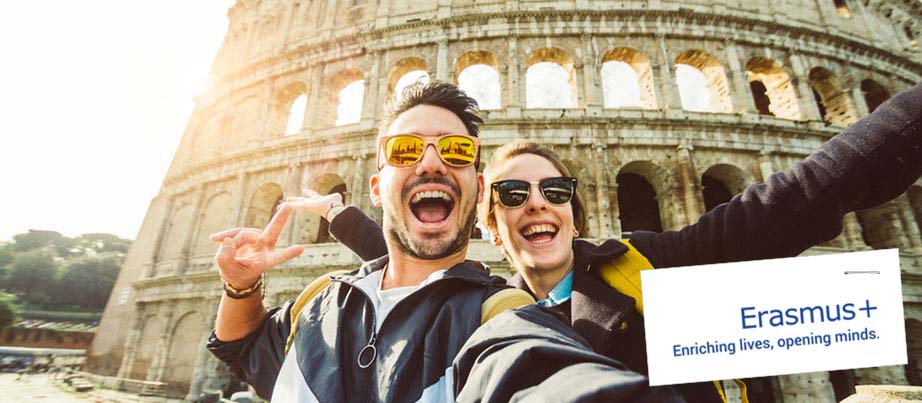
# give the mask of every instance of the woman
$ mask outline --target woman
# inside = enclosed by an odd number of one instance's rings
[[[922,86],[896,96],[872,114],[825,143],[819,150],[788,172],[773,175],[764,182],[750,186],[741,195],[703,215],[695,224],[663,233],[635,232],[626,244],[612,239],[598,246],[576,239],[586,223],[584,208],[568,170],[554,153],[539,144],[518,141],[496,149],[484,177],[489,195],[478,208],[480,222],[491,232],[494,243],[499,246],[517,272],[508,284],[531,292],[542,305],[563,315],[596,351],[616,359],[638,372],[647,374],[643,319],[638,302],[606,284],[599,271],[626,254],[639,252],[653,267],[662,268],[794,256],[841,233],[843,216],[851,210],[872,207],[898,196],[922,173],[922,110],[914,106],[922,103]],[[366,260],[378,257],[386,253],[380,228],[356,208],[343,206],[339,195],[320,196],[309,192],[307,198],[289,198],[295,208],[314,212],[331,220],[330,233]],[[676,385],[681,394],[691,402],[722,401],[719,382]],[[754,388],[748,394],[754,397],[764,394]]]

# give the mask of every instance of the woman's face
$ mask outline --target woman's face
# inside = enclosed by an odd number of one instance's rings
[[[553,205],[546,200],[540,191],[537,184],[531,184],[527,201],[522,206],[515,208],[507,208],[500,204],[494,191],[488,188],[493,193],[492,198],[498,238],[512,261],[512,265],[524,275],[531,271],[552,271],[556,269],[569,270],[573,260],[572,246],[574,225],[572,206],[570,202],[560,205]],[[537,182],[543,179],[562,176],[561,172],[549,161],[543,157],[533,154],[520,154],[508,160],[501,166],[503,173],[498,176],[496,181],[511,179],[523,180],[529,182]]]

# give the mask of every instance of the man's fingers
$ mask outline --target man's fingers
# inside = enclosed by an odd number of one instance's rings
[[[232,237],[224,237],[222,240],[215,257],[216,261],[221,268],[230,268],[235,265],[236,245]]]
[[[260,240],[262,233],[260,230],[252,228],[245,228],[236,234],[233,238],[236,244],[239,245],[251,244],[256,242]]]
[[[292,206],[286,203],[282,203],[278,211],[273,216],[262,234],[261,241],[263,244],[271,248],[274,246],[293,210]]]
[[[246,228],[236,228],[232,229],[226,230],[220,232],[214,233],[209,236],[209,239],[214,242],[220,243],[225,238],[232,237],[236,236],[239,232],[244,230]]]
[[[304,251],[304,247],[301,245],[294,245],[281,250],[272,251],[268,253],[267,259],[267,263],[269,267],[275,266],[282,263],[286,262],[300,255]]]

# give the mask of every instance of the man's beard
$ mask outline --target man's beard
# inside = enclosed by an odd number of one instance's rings
[[[466,220],[460,230],[454,234],[454,238],[444,240],[433,244],[424,240],[414,240],[402,225],[397,225],[397,220],[393,213],[385,211],[387,216],[386,220],[391,223],[387,229],[390,238],[397,241],[396,246],[402,252],[419,259],[432,260],[443,258],[463,250],[469,242],[469,237],[472,232],[476,217],[473,209],[474,203],[466,203],[470,210],[466,215]]]

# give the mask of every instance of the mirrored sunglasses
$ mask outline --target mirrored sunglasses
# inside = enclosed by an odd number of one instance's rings
[[[572,199],[577,183],[577,179],[572,177],[562,177],[556,177],[546,178],[536,182],[530,182],[522,180],[504,180],[495,182],[491,186],[492,190],[497,194],[497,199],[501,205],[507,208],[517,208],[523,206],[528,199],[530,193],[531,185],[536,184],[546,201],[553,205],[562,205],[568,203]]]

